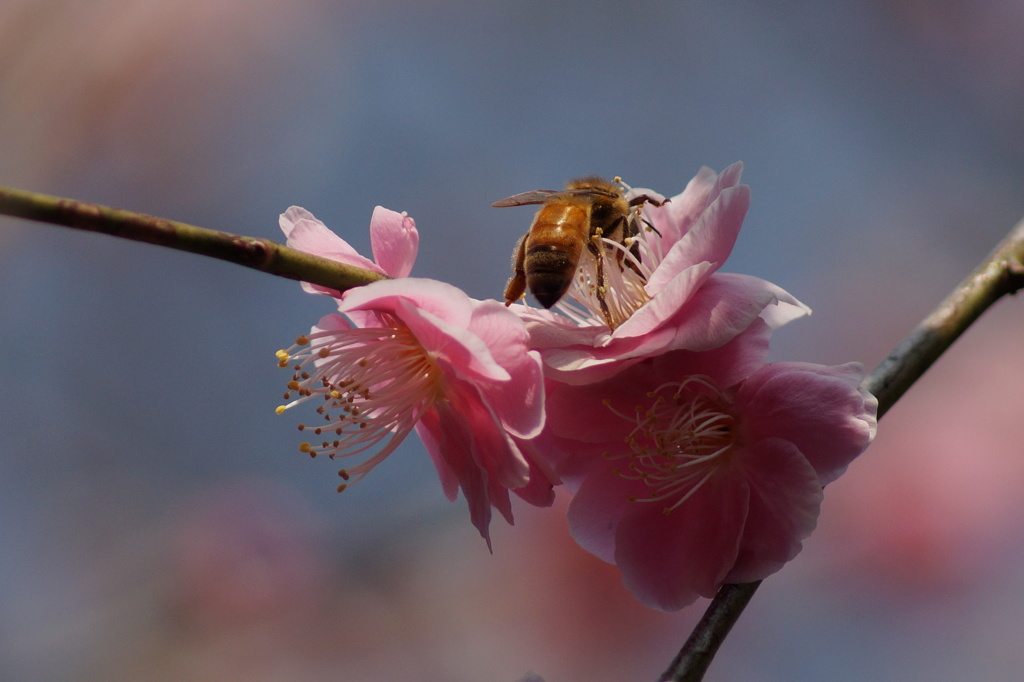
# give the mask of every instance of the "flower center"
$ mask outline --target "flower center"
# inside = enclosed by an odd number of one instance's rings
[[[441,371],[436,362],[420,345],[408,330],[396,323],[390,327],[316,330],[308,336],[299,337],[292,348],[277,352],[279,367],[293,367],[294,373],[284,397],[289,402],[277,408],[278,414],[310,399],[322,402],[316,409],[325,422],[316,426],[299,425],[299,430],[310,430],[317,436],[329,436],[319,444],[301,443],[300,450],[311,455],[326,454],[331,458],[346,457],[363,453],[383,443],[381,448],[360,464],[338,471],[344,481],[358,480],[389,455],[411,431],[422,414],[442,394]],[[348,484],[343,482],[337,490],[342,491]]]
[[[591,237],[598,250],[598,256],[589,248],[583,248],[577,269],[567,294],[557,305],[560,311],[581,325],[603,324],[614,330],[651,299],[644,286],[661,259],[654,251],[646,236],[647,228],[638,212],[633,216],[634,224],[640,225],[640,234],[621,241],[607,238],[599,233]]]
[[[625,439],[630,451],[623,454],[604,453],[608,460],[625,459],[625,464],[614,469],[614,473],[628,480],[642,481],[649,490],[649,495],[629,497],[630,501],[643,502],[666,501],[663,513],[669,514],[705,484],[713,474],[728,462],[728,455],[735,443],[734,416],[727,410],[728,400],[706,376],[693,375],[680,382],[666,383],[648,394],[653,402],[636,408],[635,415],[631,416],[615,413],[634,422],[636,426]]]

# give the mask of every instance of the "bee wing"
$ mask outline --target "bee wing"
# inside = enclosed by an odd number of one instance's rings
[[[501,200],[492,204],[493,207],[507,207],[532,204],[540,204],[545,202],[551,195],[562,193],[560,191],[552,190],[534,190],[514,195]]]
[[[505,207],[544,203],[553,196],[575,196],[598,195],[612,198],[620,196],[614,192],[598,187],[588,186],[563,190],[534,190],[514,195],[501,200],[492,204],[493,207]]]
[[[572,189],[567,189],[560,192],[561,194],[570,195],[597,195],[612,198],[620,196],[618,193],[600,187],[592,186],[585,186]]]

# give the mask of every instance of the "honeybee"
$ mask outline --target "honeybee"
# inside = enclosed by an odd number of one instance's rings
[[[584,245],[595,255],[597,295],[605,317],[609,317],[604,298],[604,250],[601,239],[606,238],[625,244],[641,230],[641,221],[637,207],[645,203],[661,206],[664,202],[645,194],[628,200],[622,187],[596,175],[568,181],[565,190],[534,190],[512,196],[491,204],[496,207],[542,204],[529,230],[518,242],[513,252],[512,265],[513,275],[508,282],[504,294],[506,306],[523,297],[527,287],[539,303],[546,308],[553,307],[571,286]],[[631,252],[639,258],[635,244]],[[618,262],[621,267],[622,255],[620,251]]]

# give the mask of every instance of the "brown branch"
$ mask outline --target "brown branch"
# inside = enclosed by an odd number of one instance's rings
[[[925,372],[982,313],[1003,296],[1011,295],[1024,288],[1024,219],[1000,243],[987,258],[950,293],[944,301],[931,313],[866,377],[862,385],[879,399],[879,418],[883,415]]]
[[[0,214],[12,216],[167,247],[223,260],[281,277],[308,282],[341,291],[386,278],[380,274],[295,250],[270,240],[231,234],[124,210],[26,191],[0,187]]]
[[[991,254],[866,377],[862,385],[879,399],[879,419],[897,401],[981,314],[1000,298],[1024,289],[1024,221],[1021,221],[1000,243]],[[673,662],[660,678],[658,682],[697,682],[702,679],[717,650],[760,584],[759,582],[723,585]]]

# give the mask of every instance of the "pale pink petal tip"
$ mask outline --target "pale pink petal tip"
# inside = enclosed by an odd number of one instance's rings
[[[399,213],[377,205],[373,212],[370,229],[371,245],[375,260],[389,276],[397,278],[407,277],[410,273],[418,252],[419,235],[414,222],[405,212]]]

